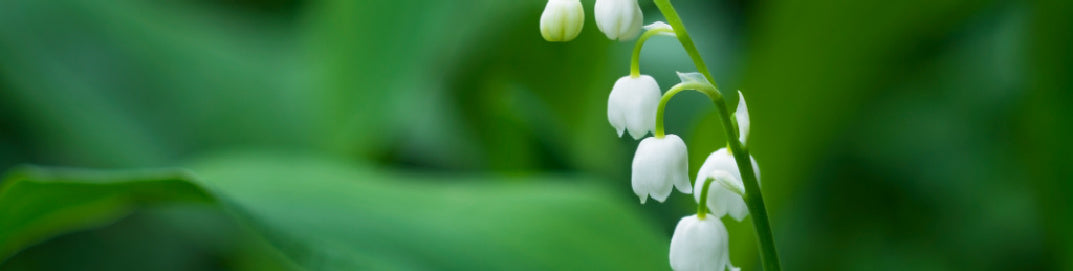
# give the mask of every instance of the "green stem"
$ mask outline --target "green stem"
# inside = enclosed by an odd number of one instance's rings
[[[703,220],[708,212],[707,203],[707,198],[709,193],[709,189],[712,182],[716,182],[725,189],[732,192],[742,196],[744,192],[740,188],[736,187],[729,183],[728,183],[726,179],[718,176],[711,176],[707,178],[702,186],[698,203],[697,211],[697,215],[699,220]]]
[[[673,86],[666,92],[662,96],[657,109],[656,124],[654,133],[656,138],[663,138],[665,134],[664,131],[664,111],[667,104],[676,94],[686,90],[694,90],[702,93],[709,97],[714,103],[722,103],[722,96],[710,85],[700,83],[684,82]]]
[[[709,192],[709,188],[714,178],[707,178],[704,182],[702,189],[700,193],[700,199],[697,208],[697,214],[698,220],[703,220],[708,212],[707,205],[707,197]]]
[[[770,224],[762,194],[753,169],[748,151],[737,139],[737,129],[730,118],[731,113],[719,93],[714,93],[720,97],[715,104],[727,136],[728,146],[734,157],[741,173],[746,194],[744,198],[750,213],[753,217],[754,228],[757,233],[764,270],[777,271],[781,269],[775,246]],[[674,30],[678,39],[693,61],[699,72],[704,75],[714,88],[717,85],[687,32],[682,21],[669,0],[653,0]]]
[[[669,0],[655,0],[654,2],[663,14],[669,25],[673,28],[678,39],[685,49],[700,73],[704,75],[712,86],[718,88],[718,84],[715,82],[694,43],[685,28],[680,17],[674,9]]]
[[[640,36],[635,44],[631,59],[630,74],[631,78],[636,78],[640,76],[639,65],[639,59],[642,47],[645,42],[650,38],[656,35],[667,33],[674,33],[664,29],[653,29],[645,32]]]

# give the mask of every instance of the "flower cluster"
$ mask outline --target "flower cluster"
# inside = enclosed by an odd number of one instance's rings
[[[687,147],[680,137],[672,134],[663,134],[661,121],[655,120],[661,116],[667,100],[679,91],[693,88],[715,90],[712,86],[704,81],[702,76],[696,73],[680,74],[681,82],[661,96],[658,86],[650,76],[623,77],[613,86],[608,104],[609,121],[620,135],[626,130],[636,139],[653,132],[654,136],[644,138],[637,147],[632,164],[632,187],[643,205],[649,197],[662,203],[671,193],[673,187],[686,194],[693,193],[699,206],[697,214],[684,217],[679,222],[671,239],[670,262],[673,269],[678,271],[739,269],[730,264],[728,254],[728,232],[719,218],[726,215],[741,222],[749,212],[743,197],[745,193],[740,170],[734,157],[726,147],[710,154],[697,173],[695,182],[691,185],[688,179],[688,162]],[[739,102],[735,114],[739,129],[739,139],[743,144],[748,136],[749,119],[744,97],[739,91]],[[759,177],[758,167],[754,158],[751,162],[755,174]]]
[[[627,133],[635,140],[641,140],[633,157],[631,177],[632,189],[643,205],[650,198],[663,203],[675,189],[686,194],[693,194],[698,206],[697,214],[682,218],[675,229],[670,245],[670,266],[677,271],[706,271],[739,270],[730,263],[728,253],[728,233],[720,218],[726,215],[740,222],[749,214],[741,168],[752,169],[758,185],[759,171],[755,159],[748,155],[748,166],[739,165],[730,148],[722,148],[711,153],[696,174],[696,180],[691,184],[689,178],[687,146],[679,136],[664,133],[662,117],[665,107],[670,98],[681,91],[692,90],[704,93],[720,106],[724,101],[709,75],[698,73],[679,73],[680,82],[664,92],[652,76],[641,74],[638,66],[640,50],[645,41],[654,36],[678,37],[683,44],[693,44],[683,30],[659,21],[642,27],[642,12],[636,0],[596,0],[595,11],[597,26],[609,39],[623,41],[638,38],[631,61],[630,74],[619,78],[613,85],[608,99],[607,118],[620,137]],[[549,0],[540,21],[541,34],[548,41],[569,41],[577,37],[584,25],[584,10],[579,0]],[[741,147],[733,150],[744,150],[749,134],[750,120],[744,96],[739,90],[736,111],[724,113],[728,132],[736,135],[737,142],[729,142],[728,146]],[[745,161],[747,152],[742,151],[738,157]],[[673,24],[678,16],[672,12],[675,18],[668,17]],[[701,64],[697,69],[707,72]],[[662,1],[668,8],[670,2]]]

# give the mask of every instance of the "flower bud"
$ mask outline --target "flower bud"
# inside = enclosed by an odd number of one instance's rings
[[[580,0],[549,0],[540,18],[540,28],[543,38],[548,41],[555,42],[564,42],[572,40],[578,36],[584,25],[584,10]]]
[[[637,148],[632,165],[632,187],[634,191],[640,198],[641,204],[645,203],[649,196],[662,203],[671,192],[673,186],[683,193],[692,193],[692,188],[688,178],[688,158],[686,144],[677,135],[667,135],[662,138],[649,137],[642,140]]]
[[[616,81],[610,94],[608,102],[608,117],[610,124],[616,129],[620,138],[626,129],[634,139],[638,139],[655,130],[656,116],[661,94],[658,84],[651,76],[641,75],[635,78],[630,76],[622,77]]]
[[[624,41],[633,39],[639,34],[642,28],[643,15],[637,0],[596,0],[595,7],[595,15],[597,26],[609,39]]]
[[[739,102],[737,106],[735,114],[736,120],[738,124],[739,130],[739,140],[744,146],[748,138],[750,126],[750,121],[749,117],[748,110],[743,94],[738,90],[739,98]]]

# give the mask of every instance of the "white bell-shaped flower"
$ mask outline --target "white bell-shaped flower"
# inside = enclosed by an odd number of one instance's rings
[[[608,99],[608,118],[610,123],[616,130],[620,138],[626,129],[634,139],[640,139],[648,133],[654,131],[658,106],[661,96],[660,89],[655,79],[647,75],[641,75],[637,77],[625,76],[616,81]]]
[[[682,217],[677,225],[672,237],[669,254],[671,268],[676,271],[722,271],[729,269],[735,271],[740,269],[731,265],[729,258],[728,243],[728,233],[725,227],[718,217],[708,217],[701,219],[694,215]]]
[[[543,38],[548,41],[555,42],[563,42],[572,40],[577,37],[583,28],[584,24],[584,10],[580,0],[549,0],[540,18],[540,28]]]
[[[643,139],[637,148],[632,165],[632,189],[639,197],[643,205],[649,196],[657,201],[662,202],[668,197],[672,190],[672,186],[687,194],[692,192],[692,187],[688,178],[688,158],[686,144],[677,135],[667,135],[662,138],[650,137]]]
[[[633,39],[638,36],[642,28],[643,15],[637,0],[597,0],[594,7],[597,26],[609,39],[624,41]]]
[[[705,180],[712,178],[718,178],[722,181],[734,187],[743,187],[742,178],[735,159],[725,147],[710,154],[701,167],[697,175],[694,190],[698,192],[694,194],[698,204],[706,204],[711,213],[718,217],[725,215],[729,215],[737,221],[743,220],[748,214],[748,208],[742,196],[718,183],[714,182],[710,185],[706,203],[700,203],[700,196]],[[759,183],[760,177],[759,168],[756,160],[750,157],[753,169]],[[745,191],[743,188],[739,191]]]
[[[739,102],[737,106],[735,114],[739,129],[739,140],[743,145],[746,144],[747,139],[749,134],[750,124],[748,109],[745,101],[744,96],[739,90],[738,92],[739,98]]]

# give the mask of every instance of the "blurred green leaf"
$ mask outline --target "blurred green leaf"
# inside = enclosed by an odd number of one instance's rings
[[[0,91],[0,101],[19,128],[9,131],[26,139],[28,148],[41,150],[30,160],[55,164],[85,166],[157,166],[174,162],[179,155],[195,150],[223,145],[267,146],[308,146],[314,136],[325,134],[311,127],[312,109],[319,108],[299,85],[301,81],[295,45],[288,37],[296,30],[281,22],[248,14],[208,12],[207,6],[181,1],[167,3],[123,0],[109,3],[90,0],[63,0],[47,2],[16,0],[0,2],[0,79],[9,86]]]
[[[188,177],[181,171],[135,172],[100,172],[24,167],[12,171],[4,180],[0,189],[0,254],[0,260],[8,258],[20,249],[66,232],[108,224],[140,207],[162,203],[201,202],[210,202],[214,199],[198,186],[187,181]]]
[[[133,210],[150,204],[200,202],[214,203],[261,236],[299,266],[313,270],[351,270],[356,269],[527,270],[643,270],[666,269],[666,238],[624,203],[597,188],[565,178],[545,178],[532,182],[489,182],[480,177],[465,178],[409,175],[379,171],[331,160],[281,154],[259,153],[223,155],[193,164],[199,175],[198,181],[177,173],[105,171],[76,171],[35,168],[15,170],[0,193],[0,231],[5,241],[5,256],[48,237],[106,224]]]
[[[217,206],[201,204],[164,204],[140,208],[113,223],[106,226],[66,233],[39,244],[24,249],[0,267],[4,271],[74,270],[138,271],[142,270],[173,271],[197,270],[201,271],[230,270],[270,271],[301,270],[298,266],[290,262],[276,249]]]

